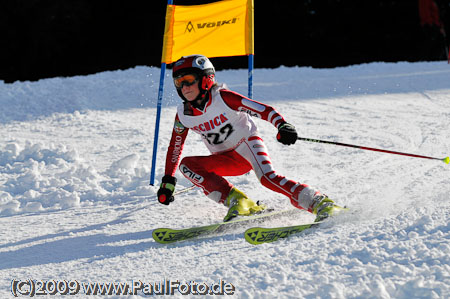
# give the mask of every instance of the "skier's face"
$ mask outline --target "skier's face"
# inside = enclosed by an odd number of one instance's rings
[[[196,81],[195,84],[187,85],[188,84],[183,84],[181,91],[183,95],[188,101],[192,101],[196,99],[200,93],[199,87]]]

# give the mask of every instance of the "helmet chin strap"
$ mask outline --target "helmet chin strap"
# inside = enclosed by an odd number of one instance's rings
[[[192,107],[196,108],[200,110],[203,110],[206,104],[208,96],[207,98],[207,92],[203,94],[206,95],[202,98],[200,98],[201,95],[196,99],[192,101],[189,101],[183,97],[182,96],[184,107],[184,114],[192,116],[193,114]]]
[[[203,110],[203,109],[206,104],[208,97],[208,91],[206,91],[204,92],[199,94],[197,98],[193,101],[191,102],[193,107]]]

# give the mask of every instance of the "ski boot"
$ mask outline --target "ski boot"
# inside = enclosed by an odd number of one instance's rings
[[[335,204],[333,200],[329,199],[326,195],[318,195],[314,197],[314,202],[312,208],[312,213],[316,215],[314,222],[319,222],[329,217],[338,212],[346,209]]]
[[[264,205],[260,205],[254,202],[247,197],[244,193],[237,189],[238,188],[233,187],[226,199],[224,205],[229,207],[228,214],[224,217],[223,221],[226,222],[237,216],[247,216],[259,213],[263,211],[267,207]]]

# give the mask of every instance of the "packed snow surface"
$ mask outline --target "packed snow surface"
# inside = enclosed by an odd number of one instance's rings
[[[165,152],[170,138],[176,106],[180,102],[167,74],[158,147],[155,187],[149,185],[159,77],[159,68],[137,67],[132,69],[79,77],[46,79],[35,82],[0,83],[0,298],[12,297],[20,281],[25,282],[18,295],[28,296],[27,291],[32,281],[66,281],[81,284],[76,297],[85,296],[84,283],[123,283],[161,286],[167,279],[185,286],[200,285],[200,292],[214,284],[228,287],[229,297],[250,298],[450,298],[450,166],[438,160],[414,158],[317,143],[299,142],[291,146],[284,146],[276,141],[276,128],[262,120],[256,120],[278,174],[316,187],[342,205],[348,206],[350,211],[331,220],[322,227],[272,243],[256,246],[248,244],[243,237],[246,226],[214,236],[172,245],[160,245],[151,238],[152,230],[159,227],[179,228],[218,222],[225,216],[226,208],[207,199],[198,188],[178,195],[170,207],[159,204],[155,197],[159,181],[164,173]],[[375,63],[332,69],[317,69],[300,67],[254,70],[254,99],[274,106],[288,121],[296,126],[300,136],[442,158],[450,155],[450,66],[444,62],[422,63]],[[228,179],[252,198],[277,209],[292,208],[288,199],[263,187],[252,173]],[[227,83],[230,88],[245,95],[247,91],[247,70],[228,70],[216,73],[218,81]],[[297,216],[265,222],[264,227],[305,223],[314,219],[306,212],[299,212]],[[191,132],[182,155],[208,154],[200,138]],[[178,191],[191,184],[178,172]],[[177,289],[175,296],[184,297]],[[125,295],[112,295],[118,298],[129,297]],[[145,295],[136,290],[136,297]]]

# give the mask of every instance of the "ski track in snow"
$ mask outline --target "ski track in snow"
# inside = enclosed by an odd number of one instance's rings
[[[61,280],[76,280],[80,282],[127,282],[138,281],[157,283],[167,280],[213,284],[222,280],[235,286],[235,298],[450,298],[450,237],[448,220],[450,212],[450,166],[438,161],[391,155],[331,145],[301,142],[288,147],[275,142],[276,131],[271,124],[256,119],[278,173],[314,186],[352,211],[332,219],[322,227],[270,244],[255,246],[246,243],[243,237],[244,227],[215,236],[166,246],[154,242],[150,233],[157,227],[185,227],[213,223],[221,220],[227,209],[209,200],[197,189],[176,196],[176,201],[168,207],[159,204],[155,198],[157,187],[149,186],[159,72],[157,68],[138,67],[124,71],[104,72],[95,75],[48,79],[32,82],[0,83],[0,272],[0,294],[2,298],[12,297],[11,284],[12,279]],[[254,99],[271,104],[290,122],[296,126],[300,136],[444,158],[450,154],[450,68],[445,62],[403,63],[375,63],[332,69],[293,68],[257,69],[254,75]],[[168,78],[166,82],[156,171],[157,185],[164,172],[164,161],[178,98]],[[259,185],[254,173],[229,179],[251,197],[278,209],[290,208],[289,200]],[[246,70],[218,71],[217,78],[234,90],[246,94]],[[183,155],[208,154],[199,137],[190,132]],[[311,221],[313,216],[305,212],[296,219],[282,218],[262,224],[266,226],[290,225]],[[190,186],[190,182],[178,173],[177,191]]]

